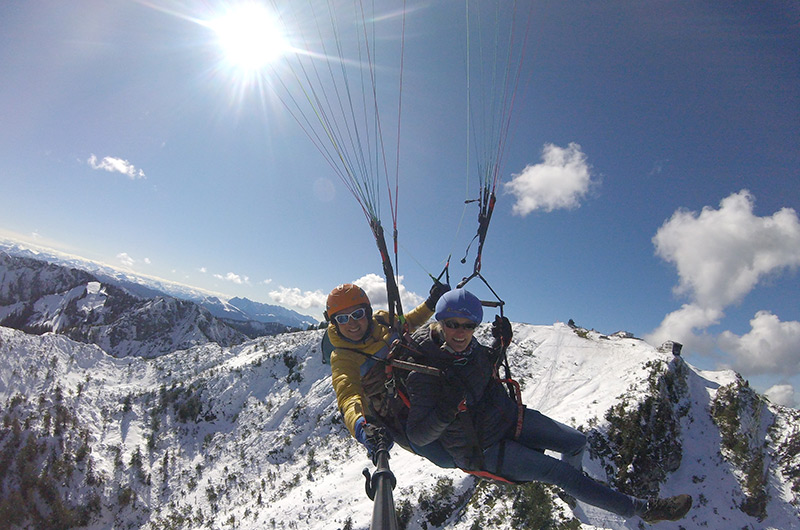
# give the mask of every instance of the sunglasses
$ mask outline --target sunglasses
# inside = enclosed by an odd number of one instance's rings
[[[366,313],[366,309],[362,307],[348,314],[340,314],[334,315],[335,321],[339,324],[345,324],[351,319],[355,320],[359,320],[365,317]]]
[[[462,328],[468,330],[473,330],[479,325],[473,322],[459,323],[455,321],[451,320],[444,320],[444,326],[450,329],[456,330]]]

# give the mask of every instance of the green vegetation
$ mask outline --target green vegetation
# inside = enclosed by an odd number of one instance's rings
[[[69,528],[88,525],[101,509],[102,479],[94,471],[94,463],[88,443],[88,430],[80,427],[72,411],[64,402],[60,388],[55,388],[51,395],[41,394],[36,403],[32,403],[22,396],[13,396],[5,408],[0,436],[0,519],[4,527]],[[73,493],[80,490],[82,494]]]
[[[296,356],[290,351],[286,351],[283,355],[283,361],[289,371],[287,378],[287,383],[297,382],[298,383],[302,382],[302,374],[300,370],[302,366]]]
[[[511,522],[513,528],[535,528],[559,530],[576,530],[580,528],[580,522],[573,518],[565,522],[557,521],[555,517],[556,510],[552,498],[551,487],[537,482],[531,482],[516,487],[511,491],[513,500],[512,507]]]
[[[796,505],[800,504],[800,431],[796,427],[800,422],[800,411],[793,409],[788,409],[783,411],[788,417],[780,418],[783,429],[770,429],[770,435],[775,448],[775,461],[779,467],[784,478],[791,486],[791,490],[794,495],[794,501]],[[785,433],[783,438],[780,437],[779,432]]]
[[[441,526],[451,516],[458,506],[458,499],[455,498],[455,490],[452,479],[445,477],[440,477],[430,492],[426,489],[421,492],[418,498],[419,509],[425,514],[425,519],[431,524],[435,526]]]
[[[472,520],[471,530],[481,530],[500,526],[510,523],[512,528],[531,528],[549,530],[576,530],[580,528],[580,522],[556,503],[556,497],[564,495],[557,487],[536,482],[515,485],[488,481],[479,481],[468,504],[471,510],[470,516]]]
[[[743,473],[740,482],[745,498],[739,508],[745,513],[760,520],[766,518],[766,506],[769,499],[764,468],[765,453],[764,452],[766,428],[761,423],[768,411],[764,399],[752,390],[747,382],[737,375],[737,380],[730,384],[719,388],[711,405],[712,418],[719,429],[722,440],[722,454],[731,464]]]
[[[635,401],[626,397],[606,412],[605,419],[610,423],[606,435],[594,430],[589,436],[589,442],[592,449],[600,458],[613,486],[626,493],[645,498],[656,495],[667,474],[678,469],[682,456],[680,433],[680,418],[688,413],[688,406],[685,399],[688,393],[686,378],[688,369],[680,358],[676,358],[668,364],[663,361],[653,361],[646,365],[650,370],[647,381],[648,386],[645,398]]]

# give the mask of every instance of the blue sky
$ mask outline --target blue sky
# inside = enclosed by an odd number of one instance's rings
[[[617,2],[534,2],[522,73],[496,206],[483,255],[483,275],[506,303],[505,313],[514,321],[542,324],[568,320],[609,333],[624,329],[657,343],[667,337],[684,343],[687,359],[701,368],[733,367],[770,394],[776,401],[798,404],[792,389],[800,383],[800,288],[797,271],[800,260],[800,61],[800,9],[792,2],[621,1]],[[261,70],[244,73],[212,25],[235,3],[175,1],[31,2],[0,3],[0,235],[228,295],[281,304],[320,319],[326,293],[338,283],[358,280],[380,300],[380,258],[362,209],[271,89],[283,72],[280,57]],[[406,6],[398,192],[399,265],[407,307],[421,300],[451,251],[451,283],[472,271],[473,250],[465,266],[458,263],[477,227],[477,207],[462,204],[477,193],[468,163],[464,1],[407,2]],[[396,2],[377,2],[380,53],[374,63],[388,87],[398,82],[402,22]],[[398,95],[388,88],[379,97],[393,167]],[[381,191],[381,220],[391,233],[390,203],[385,186]],[[302,50],[296,27],[289,44]],[[531,5],[521,2],[521,21]]]

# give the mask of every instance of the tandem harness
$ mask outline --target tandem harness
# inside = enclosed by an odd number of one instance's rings
[[[404,383],[406,377],[396,377],[395,368],[409,372],[416,371],[442,377],[442,370],[437,368],[416,362],[411,362],[401,359],[404,350],[410,353],[411,358],[425,357],[425,355],[411,338],[406,335],[393,342],[385,362],[386,388],[388,394],[401,400],[410,409],[410,402]],[[517,440],[521,433],[523,423],[524,411],[519,383],[511,378],[506,364],[506,378],[499,378],[498,364],[501,358],[505,358],[505,347],[493,365],[493,372],[492,377],[498,382],[505,384],[508,393],[517,406],[517,418],[514,428],[513,440]],[[480,478],[512,484],[517,484],[518,482],[488,471],[462,469],[462,471]],[[480,455],[480,460],[482,463],[482,452],[479,448],[478,436],[470,417],[467,413],[462,424]],[[502,469],[505,450],[505,441],[501,441],[498,462],[498,470]]]
[[[388,399],[399,400],[404,408],[409,409],[411,404],[404,381],[412,371],[442,377],[442,369],[419,362],[425,355],[409,334],[405,333],[391,343],[385,358],[369,354],[355,348],[339,347],[339,349],[351,352],[367,358],[374,362],[383,364],[384,381],[383,385]],[[492,377],[497,381],[504,384],[510,397],[515,401],[517,408],[517,418],[512,439],[517,440],[521,434],[524,412],[519,383],[510,376],[504,347],[495,359]],[[462,471],[480,478],[514,484],[519,483],[488,471],[462,469]],[[333,348],[326,331],[323,335],[322,344],[323,363],[329,363],[330,354]],[[467,430],[477,446],[478,438],[469,420]],[[498,469],[502,466],[505,442],[501,441],[500,454],[498,461]],[[503,363],[506,377],[500,378],[499,367]]]

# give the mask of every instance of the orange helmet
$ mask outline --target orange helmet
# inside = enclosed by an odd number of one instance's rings
[[[328,320],[335,314],[340,311],[347,308],[359,305],[371,305],[369,299],[364,290],[353,284],[347,283],[338,286],[331,291],[327,298],[325,315]]]

